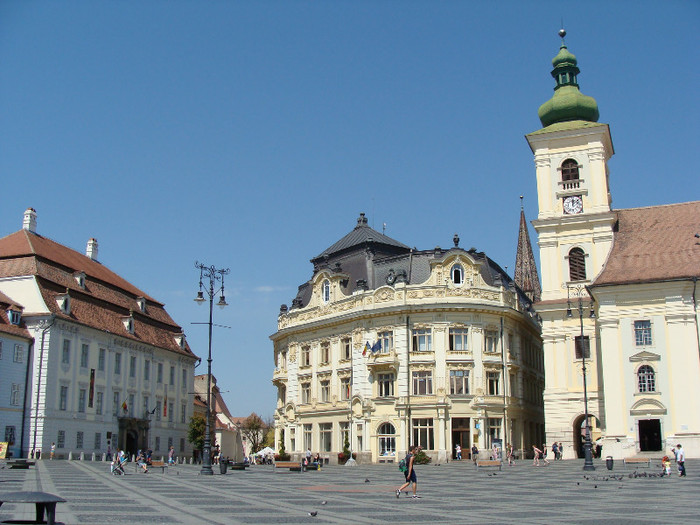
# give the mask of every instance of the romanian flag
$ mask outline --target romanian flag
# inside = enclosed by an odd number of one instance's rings
[[[371,351],[371,347],[369,343],[370,342],[366,342],[366,344],[363,350],[362,355],[365,356],[369,350],[370,351]]]
[[[164,400],[163,409],[163,417],[167,417],[167,395],[166,395]]]
[[[126,400],[122,403],[121,407],[123,411],[123,412],[127,412],[128,408],[127,405]]]

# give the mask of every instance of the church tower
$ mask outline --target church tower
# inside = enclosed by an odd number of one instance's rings
[[[535,159],[539,213],[533,225],[538,235],[542,281],[541,301],[535,306],[543,321],[543,336],[545,359],[545,420],[547,443],[563,441],[565,457],[575,457],[581,453],[581,426],[584,421],[584,377],[586,377],[588,407],[595,440],[606,423],[602,419],[602,386],[597,379],[600,366],[594,316],[594,306],[587,287],[601,270],[611,249],[615,217],[611,210],[607,163],[614,152],[608,124],[597,123],[599,115],[596,100],[579,91],[577,60],[564,43],[565,30],[561,30],[562,43],[558,53],[552,61],[553,69],[551,73],[556,83],[553,96],[539,108],[538,114],[543,128],[526,135]]]

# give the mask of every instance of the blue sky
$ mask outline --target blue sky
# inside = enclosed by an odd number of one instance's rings
[[[420,250],[449,245],[457,232],[464,248],[476,247],[513,272],[521,194],[529,221],[537,211],[533,157],[523,135],[540,128],[536,109],[552,95],[551,61],[561,44],[557,34],[563,17],[569,50],[579,58],[581,92],[597,99],[601,122],[610,123],[616,153],[610,164],[610,181],[615,209],[700,199],[700,182],[694,166],[700,140],[697,55],[700,3],[691,1],[487,2],[425,1],[62,1],[5,0],[0,5],[0,173],[4,182],[0,198],[0,236],[19,230],[23,211],[30,206],[38,211],[38,232],[82,252],[90,236],[98,238],[101,262],[161,301],[185,331],[196,354],[206,356],[206,327],[190,323],[205,321],[208,313],[193,302],[198,282],[195,260],[232,269],[226,283],[230,308],[215,312],[215,322],[232,328],[214,330],[213,369],[233,414],[272,416],[275,400],[271,343],[280,303],[290,304],[298,286],[312,276],[311,259],[352,229],[359,212],[365,212],[374,228]]]

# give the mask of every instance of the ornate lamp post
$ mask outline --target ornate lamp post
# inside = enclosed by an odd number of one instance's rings
[[[208,267],[196,261],[195,265],[200,271],[199,290],[197,296],[194,300],[200,305],[205,302],[204,292],[206,292],[209,298],[208,344],[207,393],[205,430],[201,475],[213,475],[211,464],[211,441],[210,437],[211,399],[211,374],[212,352],[213,301],[215,296],[220,292],[220,298],[216,305],[223,309],[227,304],[225,300],[224,289],[224,276],[231,271],[228,269],[218,269],[213,266]],[[203,286],[203,279],[209,279],[209,287]],[[215,290],[218,281],[222,282],[220,288]]]
[[[585,286],[581,285],[567,287],[568,301],[566,316],[571,319],[573,316],[570,299],[571,295],[577,296],[580,327],[580,336],[579,340],[582,359],[583,382],[584,394],[585,427],[584,444],[584,471],[591,471],[595,470],[592,459],[592,451],[591,430],[589,418],[587,390],[586,361],[586,352],[590,347],[585,344],[583,321],[583,294],[590,295]],[[591,302],[590,317],[594,319],[595,315]]]

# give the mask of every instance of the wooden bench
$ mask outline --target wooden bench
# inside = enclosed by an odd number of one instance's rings
[[[62,502],[66,502],[66,500],[52,494],[41,492],[14,492],[10,493],[0,494],[0,506],[4,503],[34,503],[36,507],[36,519],[34,523],[45,523],[48,525],[55,525],[55,513],[56,503]],[[44,522],[44,514],[46,514],[46,522]],[[25,520],[21,523],[27,523]]]
[[[167,468],[168,468],[168,464],[163,461],[151,461],[151,464],[147,466],[149,467],[147,468],[156,467],[161,468],[161,472],[164,473],[166,467]]]
[[[637,465],[642,466],[651,467],[651,459],[649,458],[630,457],[623,459],[623,463],[625,466],[630,465]]]
[[[287,461],[277,461],[274,465],[276,469],[279,468],[287,468],[291,471],[301,471],[301,462]]]
[[[502,461],[500,460],[481,460],[477,459],[476,462],[476,469],[479,470],[480,468],[489,467],[498,467],[499,471],[502,470]]]

